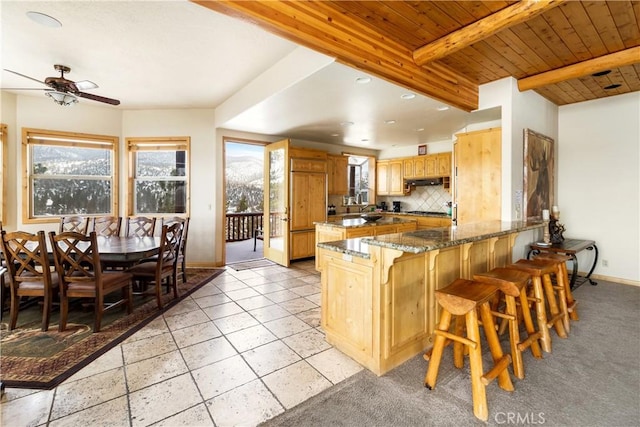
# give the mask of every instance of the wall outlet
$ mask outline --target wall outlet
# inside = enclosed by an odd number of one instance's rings
[[[603,258],[602,262],[602,266],[604,267],[608,267],[608,260],[604,260]]]

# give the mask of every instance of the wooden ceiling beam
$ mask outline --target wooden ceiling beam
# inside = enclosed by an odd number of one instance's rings
[[[270,32],[312,49],[336,58],[340,62],[359,69],[424,95],[438,100],[466,111],[476,110],[478,106],[478,88],[477,84],[455,70],[440,63],[434,63],[421,67],[414,63],[411,50],[381,34],[374,28],[359,21],[348,14],[339,12],[327,1],[299,1],[191,0],[192,2],[207,8],[257,25]]]
[[[640,45],[632,48],[627,49],[560,68],[552,70],[518,80],[518,87],[520,91],[530,90],[572,79],[578,78],[606,70],[630,65],[640,63]]]
[[[526,21],[563,3],[566,0],[546,0],[530,1],[526,0],[516,3],[447,35],[414,50],[413,55],[414,62],[421,66],[445,57],[489,37],[502,30]]]

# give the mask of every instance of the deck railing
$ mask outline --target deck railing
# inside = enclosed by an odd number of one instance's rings
[[[253,238],[255,229],[263,227],[263,212],[254,212],[252,213],[226,213],[226,241],[229,242],[241,241]]]
[[[253,238],[255,229],[263,229],[263,221],[264,217],[263,212],[255,212],[251,213],[226,213],[226,242],[232,242],[245,240]],[[282,232],[282,218],[284,215],[280,213],[270,213],[270,236],[280,236]]]

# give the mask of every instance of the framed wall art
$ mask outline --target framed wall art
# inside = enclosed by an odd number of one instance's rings
[[[528,129],[524,129],[524,159],[523,206],[524,218],[527,220],[542,220],[542,210],[546,209],[550,210],[554,203],[554,181],[555,175],[554,164],[554,139]]]
[[[418,155],[426,155],[427,151],[427,145],[419,145],[418,148]]]

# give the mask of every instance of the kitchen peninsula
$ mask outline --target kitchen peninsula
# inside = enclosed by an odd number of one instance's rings
[[[344,240],[357,237],[376,236],[393,233],[398,233],[416,230],[418,222],[414,219],[408,219],[384,216],[380,215],[383,217],[377,220],[369,222],[359,216],[355,217],[339,217],[326,222],[318,222],[314,223],[316,228],[316,243]],[[319,248],[316,246],[316,269],[320,271],[319,258]]]
[[[428,348],[432,343],[432,335],[439,313],[433,292],[459,278],[472,278],[473,274],[512,263],[512,249],[518,233],[544,227],[541,222],[509,222],[491,221],[453,227],[443,227],[392,234],[319,243],[316,262],[321,271],[322,299],[322,326],[326,334],[327,341],[378,375],[385,373]]]

